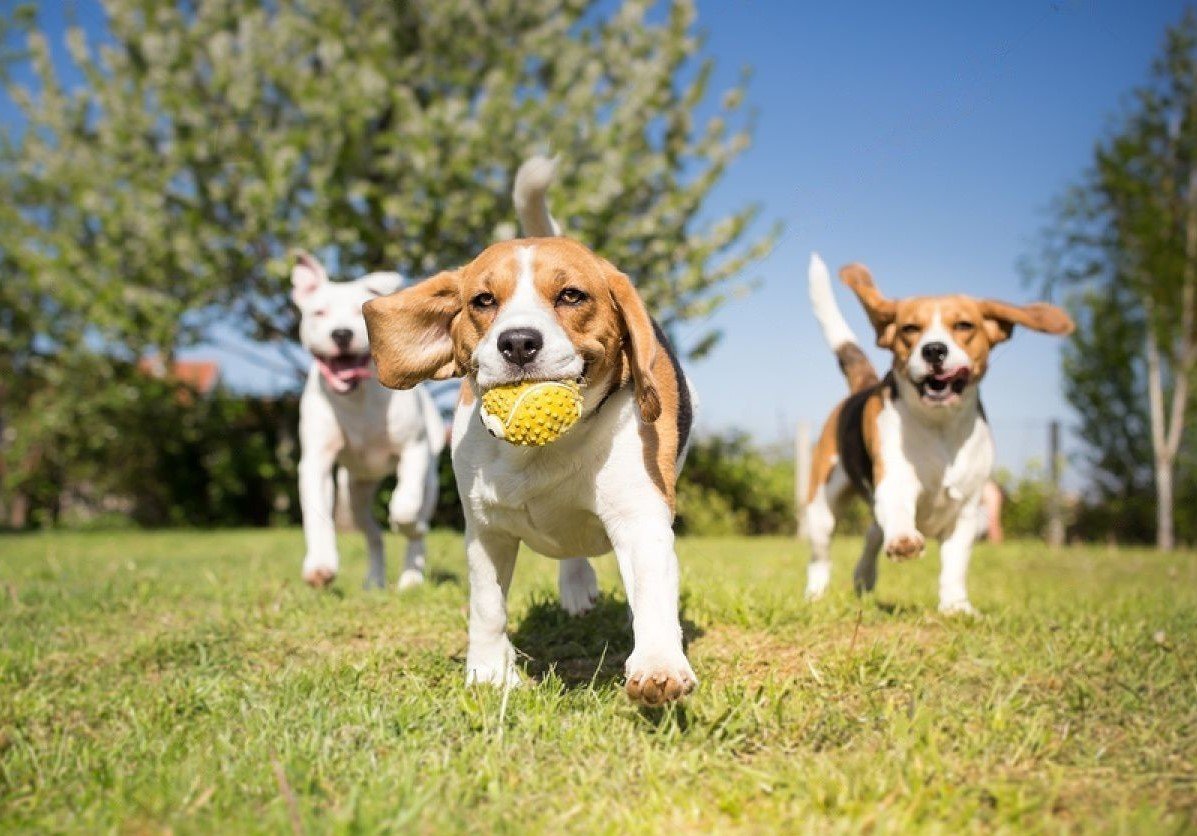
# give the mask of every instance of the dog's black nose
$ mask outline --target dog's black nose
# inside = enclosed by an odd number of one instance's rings
[[[543,346],[543,336],[539,331],[529,328],[515,328],[504,331],[499,335],[497,343],[499,349],[504,358],[515,365],[523,367],[534,359]]]
[[[922,357],[929,363],[936,366],[941,365],[946,358],[949,352],[948,346],[942,342],[931,342],[924,345],[921,350]]]
[[[353,330],[345,328],[340,328],[330,331],[330,337],[339,349],[343,351],[347,349],[353,340]]]

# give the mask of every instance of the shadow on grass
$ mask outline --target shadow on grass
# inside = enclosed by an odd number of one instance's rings
[[[526,671],[539,682],[554,672],[568,689],[596,686],[622,687],[624,663],[632,650],[633,640],[630,614],[625,600],[603,593],[592,611],[581,616],[570,616],[554,597],[535,599],[523,615],[511,638],[518,651],[526,657]],[[681,612],[684,647],[704,632],[685,616],[685,601],[683,597]]]
[[[428,580],[432,585],[437,586],[448,584],[458,586],[462,586],[462,581],[460,575],[454,572],[442,570],[433,570],[429,575]]]

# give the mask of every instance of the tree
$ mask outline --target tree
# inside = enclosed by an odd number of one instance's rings
[[[8,385],[0,416],[13,429],[48,380],[70,389],[66,374],[99,362],[125,366],[156,352],[167,366],[176,349],[210,338],[214,322],[254,339],[291,344],[296,319],[285,288],[293,247],[317,251],[335,272],[398,269],[415,278],[465,262],[498,237],[516,233],[509,180],[523,157],[548,149],[563,157],[553,208],[569,230],[632,275],[664,326],[705,317],[745,284],[744,271],[776,241],[777,230],[754,234],[754,205],[714,218],[702,212],[710,191],[749,141],[752,120],[743,105],[746,78],[716,99],[710,92],[712,64],[695,29],[694,1],[523,0],[308,0],[294,4],[266,0],[104,0],[108,30],[98,36],[71,28],[66,45],[79,83],[63,83],[45,34],[34,31],[26,46],[34,83],[9,88],[24,121],[0,130],[0,365],[0,385]],[[38,469],[38,447],[4,443],[9,489]],[[708,331],[684,348],[698,354],[713,347],[719,334]]]
[[[605,17],[594,0],[415,0],[411,2],[223,0],[203,3],[106,0],[109,37],[91,42],[79,29],[69,32],[69,53],[86,82],[71,90],[58,81],[44,36],[30,40],[37,87],[13,91],[28,120],[6,166],[15,222],[0,230],[0,249],[9,252],[22,279],[47,293],[56,318],[42,324],[58,348],[73,348],[86,335],[139,354],[200,340],[217,319],[260,339],[288,339],[296,320],[284,289],[290,251],[297,245],[320,251],[341,272],[396,267],[415,277],[466,261],[499,236],[514,232],[509,179],[522,157],[546,145],[566,160],[554,204],[569,230],[633,275],[663,324],[705,316],[725,300],[747,266],[771,247],[776,233],[748,239],[755,206],[709,221],[700,217],[704,201],[729,164],[750,142],[741,83],[716,102],[707,101],[712,61],[702,58],[693,1],[626,0]]]
[[[1079,286],[1088,294],[1079,304],[1093,314],[1089,326],[1100,326],[1122,338],[1117,350],[1091,345],[1097,356],[1085,358],[1075,351],[1064,369],[1069,381],[1069,397],[1088,424],[1087,441],[1097,445],[1100,471],[1129,473],[1128,455],[1139,455],[1139,446],[1130,437],[1139,411],[1123,396],[1127,432],[1102,427],[1085,410],[1101,413],[1104,406],[1094,394],[1103,387],[1122,386],[1125,397],[1137,381],[1126,379],[1128,369],[1141,369],[1145,399],[1156,500],[1156,542],[1161,549],[1175,548],[1175,475],[1186,425],[1191,419],[1191,388],[1197,369],[1197,13],[1191,11],[1166,34],[1163,52],[1153,65],[1149,81],[1136,91],[1131,105],[1111,134],[1096,145],[1092,169],[1057,205],[1055,225],[1048,231],[1043,271],[1046,284]],[[1141,345],[1128,347],[1125,337],[1138,333]],[[1112,362],[1105,369],[1093,367],[1104,359]],[[1132,329],[1117,335],[1114,328]]]

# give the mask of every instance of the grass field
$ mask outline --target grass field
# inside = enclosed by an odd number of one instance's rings
[[[888,832],[1057,831],[1167,833],[1197,829],[1197,555],[1165,556],[1146,551],[1069,550],[1052,555],[1037,545],[979,546],[970,585],[983,620],[946,619],[935,612],[935,555],[906,566],[883,565],[878,600],[859,605],[848,589],[856,541],[837,543],[835,595],[813,607],[800,597],[805,552],[788,539],[682,540],[683,606],[691,659],[703,684],[683,708],[637,711],[624,699],[618,674],[630,640],[612,558],[598,561],[605,597],[594,614],[571,621],[555,605],[553,562],[525,554],[515,574],[511,632],[536,683],[509,695],[463,687],[466,594],[460,539],[440,534],[429,547],[433,582],[408,594],[361,592],[365,560],[359,537],[342,538],[345,573],[335,593],[316,594],[298,582],[302,535],[289,531],[50,534],[0,540],[0,830],[157,832],[708,831]]]

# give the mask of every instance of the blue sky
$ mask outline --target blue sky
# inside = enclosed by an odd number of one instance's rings
[[[802,3],[797,2],[700,2],[700,17],[725,85],[744,62],[755,67],[750,97],[760,112],[754,145],[732,169],[711,202],[713,212],[748,201],[762,202],[766,218],[779,218],[787,225],[780,245],[754,272],[764,280],[759,292],[724,309],[713,319],[727,334],[716,354],[692,369],[701,397],[703,427],[744,426],[762,439],[787,440],[799,420],[821,423],[829,406],[844,393],[844,382],[817,329],[805,295],[805,266],[811,250],[818,250],[833,268],[856,259],[870,266],[880,287],[891,296],[956,291],[1021,301],[1035,297],[1016,267],[1033,248],[1053,197],[1078,178],[1131,88],[1144,80],[1167,25],[1181,18],[1186,3],[1100,0],[1096,2]],[[1060,388],[1058,340],[1022,331],[998,353],[982,392],[997,439],[999,463],[1016,467],[1044,451],[1049,419],[1072,420]],[[838,299],[862,340],[871,332],[853,297],[841,286]],[[874,349],[875,363],[888,359]]]
[[[730,87],[745,64],[754,68],[749,98],[757,113],[756,139],[712,196],[707,215],[714,218],[749,201],[763,205],[763,225],[779,219],[786,227],[777,249],[751,272],[763,281],[759,291],[722,309],[710,322],[727,335],[714,355],[690,369],[701,396],[700,428],[709,431],[741,426],[764,442],[789,442],[798,421],[820,423],[845,386],[818,332],[806,299],[805,266],[811,250],[818,250],[833,267],[858,259],[869,265],[883,290],[892,296],[955,291],[1020,301],[1034,298],[1035,288],[1024,286],[1016,263],[1032,250],[1051,199],[1084,171],[1094,146],[1132,87],[1144,79],[1168,24],[1180,18],[1186,3],[1109,0],[812,3],[789,0],[699,0],[699,22],[717,66],[714,90]],[[982,391],[998,442],[999,463],[1016,467],[1043,452],[1049,419],[1071,419],[1060,392],[1058,340],[1022,332],[999,352]],[[62,9],[72,9],[76,20],[94,32],[103,22],[94,0],[44,4],[43,21],[60,37]],[[228,382],[262,384],[270,380],[235,354],[206,348],[189,353],[221,358]],[[868,337],[867,322],[846,290],[838,296],[859,336]],[[681,330],[682,342],[700,332],[695,327]],[[11,118],[12,111],[0,100],[0,118]]]

